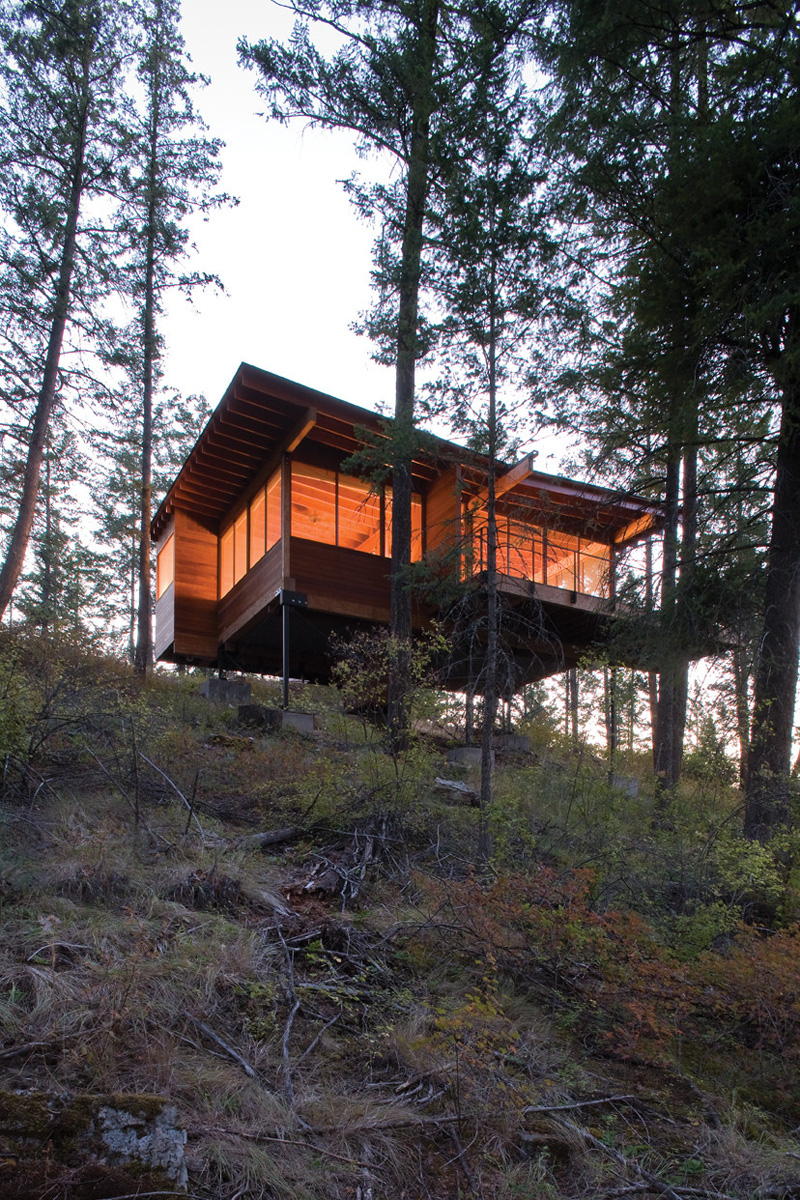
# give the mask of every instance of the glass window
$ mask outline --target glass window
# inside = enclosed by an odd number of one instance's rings
[[[281,509],[282,503],[281,470],[279,467],[268,481],[266,487],[266,551],[270,550],[281,537]]]
[[[248,534],[247,523],[248,514],[246,509],[234,522],[234,582],[238,582],[247,571]]]
[[[338,545],[377,555],[381,554],[381,507],[379,495],[370,490],[370,486],[357,478],[340,474],[338,480]]]
[[[234,582],[234,529],[231,525],[223,534],[220,540],[220,596],[224,596],[232,587]]]
[[[538,544],[538,552],[539,578],[541,578],[541,534],[536,528],[521,520],[509,518],[508,527],[508,573],[513,576],[532,580],[536,578],[537,552],[537,533],[539,533]]]
[[[580,560],[581,582],[580,590],[587,594],[599,596],[607,596],[609,579],[609,549],[608,545],[580,539]]]
[[[579,539],[564,533],[548,531],[547,544],[546,584],[568,590],[579,590],[577,574]]]
[[[291,535],[327,544],[336,544],[336,471],[293,462],[291,486]]]
[[[174,534],[170,534],[157,556],[157,578],[156,594],[159,599],[169,586],[174,582]]]
[[[251,567],[264,556],[266,548],[266,499],[265,490],[262,488],[250,504],[250,547],[249,562]]]
[[[411,513],[412,525],[411,548],[411,561],[420,561],[422,557],[423,532],[422,513],[422,498],[416,494],[412,494],[412,506]]]

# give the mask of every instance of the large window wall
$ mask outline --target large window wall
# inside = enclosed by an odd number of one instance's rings
[[[391,487],[377,493],[366,483],[337,469],[312,465],[293,460],[291,464],[291,490],[290,519],[292,536],[381,556],[391,556]],[[220,538],[219,593],[221,598],[274,546],[281,536],[281,471],[277,470],[246,507],[240,511],[223,531]],[[412,560],[422,557],[422,497],[416,494],[412,497]]]
[[[391,522],[392,500],[391,488],[383,488],[379,494],[359,478],[334,469],[324,468],[293,461],[291,481],[291,531],[294,536],[376,555],[391,556]],[[422,552],[422,498],[415,494],[412,498],[412,560],[420,559]]]
[[[281,473],[279,468],[223,532],[220,538],[219,593],[222,597],[270,550],[280,538],[281,520]]]
[[[156,598],[159,599],[174,581],[174,558],[175,542],[174,533],[170,533],[164,544],[158,553],[157,559],[156,586]]]
[[[499,514],[497,518],[497,569],[500,573],[598,597],[608,597],[610,583],[609,546],[589,539],[532,525],[507,514]],[[487,515],[485,509],[467,514],[471,526],[471,542],[468,546],[466,569],[468,573],[486,570],[487,538]]]

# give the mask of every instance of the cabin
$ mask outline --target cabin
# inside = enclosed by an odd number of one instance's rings
[[[388,624],[392,526],[392,486],[366,483],[347,463],[367,440],[379,446],[386,428],[377,414],[243,363],[153,518],[152,533],[157,552],[155,652],[158,660],[321,681],[331,678],[331,640]],[[535,471],[534,454],[497,470],[498,578],[516,685],[539,679],[574,665],[606,632],[615,612],[615,581],[621,554],[660,528],[660,510],[642,499]],[[478,606],[486,568],[487,462],[483,457],[445,440],[423,434],[413,463],[412,558],[436,577],[454,579],[471,602],[448,609],[462,613]],[[466,634],[458,616],[451,617],[454,649],[444,673],[445,686],[459,690],[472,686],[476,669],[475,636]],[[421,595],[414,603],[414,626],[420,630],[437,614],[436,602]]]

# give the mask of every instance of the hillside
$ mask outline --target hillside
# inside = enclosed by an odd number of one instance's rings
[[[740,840],[739,794],[710,770],[688,779],[667,821],[652,824],[652,798],[609,787],[600,763],[540,736],[536,752],[498,762],[491,869],[479,874],[473,864],[476,811],[435,786],[436,776],[471,781],[444,764],[442,739],[422,735],[399,761],[387,758],[370,723],[345,714],[334,690],[296,694],[296,703],[318,714],[314,735],[243,729],[234,712],[200,698],[197,677],[157,676],[142,689],[120,663],[6,632],[0,645],[0,752],[4,755],[0,892],[2,917],[0,1177],[3,1197],[24,1200],[99,1200],[136,1195],[178,1195],[163,1175],[80,1150],[71,1114],[101,1096],[148,1113],[166,1100],[186,1135],[187,1193],[199,1200],[445,1198],[761,1197],[800,1197],[800,1095],[796,1086],[800,1025],[800,971],[793,844],[768,851]],[[269,703],[269,686],[258,683],[254,699]]]

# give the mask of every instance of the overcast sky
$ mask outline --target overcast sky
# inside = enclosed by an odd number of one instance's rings
[[[222,189],[241,198],[237,208],[218,211],[196,229],[197,266],[218,273],[226,288],[225,296],[208,291],[190,304],[177,296],[170,305],[164,330],[167,342],[166,380],[186,394],[201,393],[215,406],[240,362],[245,361],[369,408],[393,404],[394,373],[371,362],[371,342],[352,333],[348,327],[368,305],[372,232],[357,219],[337,181],[359,167],[349,136],[268,122],[258,113],[263,105],[254,88],[255,74],[238,67],[236,45],[242,34],[251,39],[288,35],[292,25],[287,13],[266,0],[184,0],[182,29],[195,69],[210,77],[210,85],[198,93],[197,106],[209,126],[209,134],[224,139]]]
[[[291,14],[269,0],[183,0],[182,32],[195,69],[209,78],[209,85],[197,93],[197,107],[213,135],[224,140],[222,189],[240,198],[237,208],[219,210],[195,228],[196,266],[219,274],[227,292],[199,294],[191,304],[179,296],[170,303],[164,328],[167,346],[165,381],[187,395],[202,393],[214,407],[242,360],[362,406],[391,412],[394,405],[394,372],[371,360],[372,343],[352,332],[349,325],[371,304],[370,274],[373,231],[356,217],[339,182],[355,172],[385,176],[392,164],[357,159],[350,134],[305,129],[299,122],[285,127],[260,115],[264,103],[255,91],[256,75],[237,65],[237,39],[288,38],[292,27]],[[538,468],[557,473],[565,443],[558,437],[537,438]]]

